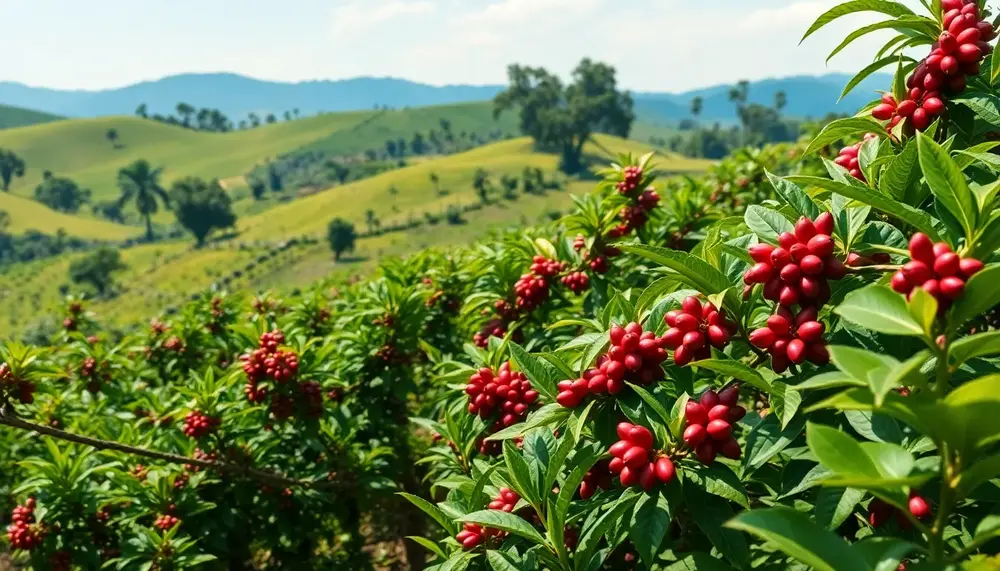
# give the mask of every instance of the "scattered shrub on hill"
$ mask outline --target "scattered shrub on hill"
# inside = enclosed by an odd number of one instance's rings
[[[100,296],[108,294],[114,282],[113,274],[128,267],[122,262],[119,250],[109,247],[102,247],[73,262],[69,269],[69,276],[72,282],[79,284],[86,284],[92,286]]]
[[[90,200],[91,190],[79,187],[76,182],[68,178],[58,177],[46,172],[42,182],[35,188],[34,195],[35,199],[54,210],[69,213],[75,213]]]
[[[24,176],[26,165],[23,159],[10,150],[0,148],[0,187],[5,192],[9,191],[9,187],[11,182],[14,177],[20,178]]]
[[[561,152],[560,168],[569,173],[576,173],[584,168],[582,155],[583,147],[593,133],[603,132],[627,138],[635,118],[631,95],[617,91],[614,67],[584,58],[573,71],[573,83],[566,86],[556,77],[544,69],[513,65],[508,68],[509,87],[494,98],[495,115],[515,109],[519,111],[521,133],[532,137],[539,148]]]
[[[354,250],[355,243],[357,236],[354,226],[349,222],[340,218],[334,218],[328,226],[327,237],[331,249],[334,253],[335,260],[339,260],[342,254]]]
[[[187,177],[173,183],[169,192],[170,204],[179,224],[193,234],[199,247],[203,246],[207,237],[214,231],[233,227],[237,219],[231,208],[231,199],[216,179],[208,182],[195,177]]]

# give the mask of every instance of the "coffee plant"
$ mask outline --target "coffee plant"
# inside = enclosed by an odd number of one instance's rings
[[[7,547],[16,564],[37,569],[463,569],[582,571],[637,569],[987,570],[1000,568],[1000,287],[1000,197],[1000,101],[994,24],[982,1],[928,0],[924,16],[895,1],[855,0],[830,9],[805,35],[853,11],[872,10],[889,18],[852,33],[834,52],[871,31],[890,29],[898,33],[848,88],[879,68],[895,65],[893,85],[856,115],[820,126],[799,144],[740,150],[700,178],[673,177],[659,183],[653,158],[621,156],[593,192],[576,198],[574,211],[553,224],[495,236],[471,247],[384,262],[372,279],[323,283],[295,298],[206,295],[124,337],[105,330],[81,300],[69,299],[63,328],[46,347],[0,344],[0,503]]]

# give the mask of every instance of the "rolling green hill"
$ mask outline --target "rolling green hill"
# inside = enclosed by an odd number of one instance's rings
[[[56,115],[24,108],[0,104],[0,129],[6,129],[33,125],[43,123],[57,121],[63,118]]]

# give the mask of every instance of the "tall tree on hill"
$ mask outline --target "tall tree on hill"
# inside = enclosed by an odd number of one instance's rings
[[[741,144],[746,144],[748,119],[746,111],[746,104],[748,100],[749,85],[749,81],[745,80],[740,80],[735,87],[730,88],[728,96],[730,102],[734,103],[736,107],[737,115],[740,121],[742,129]]]
[[[161,187],[159,179],[162,172],[162,167],[154,168],[146,159],[139,159],[118,171],[118,185],[122,192],[118,203],[123,205],[129,202],[133,202],[138,212],[145,222],[146,228],[146,239],[152,242],[153,236],[151,217],[159,210],[159,201],[169,206],[169,198],[166,191]]]
[[[368,209],[365,215],[366,220],[366,224],[368,228],[368,233],[373,233],[378,226],[379,222],[374,210]]]
[[[387,154],[391,157],[395,157],[397,153],[396,141],[391,139],[385,142],[385,149]]]
[[[293,114],[296,119],[298,119],[300,115],[300,111],[298,108],[294,108],[292,111]]]
[[[509,87],[494,98],[494,116],[515,108],[520,110],[520,132],[532,137],[539,148],[559,151],[561,155],[561,168],[567,172],[579,172],[583,167],[582,156],[583,146],[594,133],[603,132],[627,138],[635,117],[632,98],[628,93],[618,91],[614,67],[584,58],[573,71],[571,84],[566,86],[556,77],[544,69],[517,65],[508,66]]]
[[[423,136],[421,133],[417,132],[414,135],[410,143],[410,149],[413,154],[418,155],[422,155],[425,151],[425,144]]]
[[[197,111],[196,120],[198,130],[208,131],[211,127],[211,110],[207,108],[202,108]]]
[[[179,224],[192,233],[196,240],[196,246],[199,248],[203,246],[207,237],[215,230],[233,227],[236,221],[236,217],[231,208],[231,199],[217,179],[207,182],[197,177],[187,177],[172,184],[169,194],[173,210]]]
[[[195,111],[195,108],[189,104],[181,102],[176,105],[176,111],[181,120],[181,124],[185,127],[190,127],[191,118]]]
[[[250,123],[251,128],[257,128],[260,124],[260,120],[259,116],[255,113],[252,112],[248,114],[248,119]]]
[[[489,192],[490,188],[488,171],[482,168],[477,168],[474,174],[473,188],[475,189],[482,203],[485,204],[489,201]]]
[[[292,116],[290,111],[286,110],[283,114],[283,119],[287,122],[292,120]]]
[[[118,131],[114,128],[109,128],[106,133],[105,137],[111,143],[114,148],[118,148],[118,144],[117,142],[119,138]]]
[[[700,96],[695,96],[691,102],[691,106],[690,111],[693,116],[696,120],[701,113],[703,109],[703,98]]]
[[[146,103],[142,103],[136,108],[135,115],[144,119],[148,118],[148,109]]]
[[[276,123],[277,119],[273,113],[268,113],[265,120],[267,124],[272,124]]]
[[[15,177],[22,178],[25,173],[26,165],[23,159],[22,159],[12,151],[5,149],[0,149],[0,185],[4,192],[8,192],[11,181]]]
[[[50,173],[36,188],[34,192],[35,199],[54,210],[69,213],[76,213],[81,207],[90,200],[91,190],[79,187],[72,179],[52,176]]]
[[[232,130],[232,124],[228,117],[219,110],[217,109],[212,109],[209,114],[208,122],[209,124],[209,129],[216,132],[227,132]]]
[[[357,236],[354,226],[342,218],[336,218],[329,223],[327,239],[334,254],[335,260],[339,260],[342,254],[345,252],[354,250],[355,243]]]
[[[103,297],[114,284],[113,274],[128,267],[122,262],[119,250],[108,247],[102,247],[88,255],[73,262],[70,266],[69,271],[70,279],[75,283],[82,283],[92,285],[99,295]]]
[[[454,137],[451,128],[451,124],[450,120],[442,118],[439,121],[440,126],[445,140],[449,141],[453,141]]]
[[[401,157],[405,156],[407,151],[407,143],[405,138],[400,137],[396,142],[397,153]]]
[[[783,91],[778,91],[775,95],[775,102],[774,106],[776,111],[780,112],[786,107],[787,103],[787,94]]]
[[[429,179],[434,187],[437,194],[439,195],[441,194],[440,181],[439,176],[434,172],[429,173]]]

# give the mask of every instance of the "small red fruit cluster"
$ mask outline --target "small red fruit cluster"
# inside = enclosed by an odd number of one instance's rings
[[[876,119],[889,121],[888,128],[892,128],[902,121],[909,120],[906,125],[909,130],[925,130],[945,109],[942,94],[958,94],[965,90],[968,76],[978,75],[980,71],[980,61],[994,49],[987,43],[997,36],[990,21],[981,20],[979,8],[974,0],[942,0],[941,4],[943,12],[942,31],[928,56],[920,62],[906,81],[907,92],[904,100],[898,101],[890,94],[883,95],[882,102],[871,111]]]
[[[674,351],[674,363],[681,367],[695,360],[711,358],[711,347],[723,349],[737,330],[736,324],[726,319],[723,311],[718,310],[710,301],[703,302],[695,296],[688,296],[682,302],[681,309],[668,311],[664,317],[664,321],[670,328],[662,338],[665,347]]]
[[[283,333],[278,330],[261,334],[259,341],[259,347],[250,353],[242,355],[240,359],[243,363],[243,369],[248,378],[248,385],[257,383],[269,378],[278,383],[283,383],[294,379],[298,370],[298,356],[293,352],[278,349],[285,340]]]
[[[941,242],[934,244],[924,233],[917,233],[910,239],[909,250],[912,259],[892,276],[891,286],[896,292],[906,295],[908,301],[916,287],[922,288],[933,296],[938,302],[939,311],[943,312],[948,309],[953,301],[958,299],[963,295],[966,281],[985,266],[982,261],[972,258],[960,258],[947,243]]]
[[[617,425],[617,433],[620,440],[611,446],[609,450],[613,457],[609,463],[608,468],[612,473],[617,475],[623,486],[629,487],[637,484],[645,491],[651,490],[657,482],[668,483],[675,478],[675,467],[671,459],[664,455],[652,457],[654,442],[652,433],[643,426],[622,422]]]
[[[538,392],[532,389],[531,383],[522,372],[511,371],[509,362],[504,362],[496,372],[486,367],[481,368],[475,373],[471,375],[465,391],[469,396],[468,413],[481,416],[484,420],[494,419],[493,431],[511,426],[525,419],[529,409],[538,399]]]
[[[754,284],[763,284],[763,297],[787,307],[797,304],[804,307],[820,307],[828,301],[830,296],[829,280],[838,280],[846,276],[846,266],[833,255],[835,245],[831,237],[835,221],[829,212],[823,212],[814,221],[802,216],[795,225],[794,232],[784,232],[778,236],[779,247],[761,243],[750,247],[748,251],[755,264],[744,273],[745,296]]]
[[[456,539],[462,546],[464,550],[471,550],[484,543],[494,537],[500,539],[506,536],[506,532],[496,529],[482,526],[472,523],[465,523],[463,529],[456,535]]]
[[[848,170],[850,175],[862,181],[866,180],[859,163],[859,152],[864,141],[878,137],[873,133],[867,133],[864,137],[863,141],[840,149],[838,157],[833,161]]]
[[[622,169],[621,180],[616,184],[616,188],[619,193],[625,195],[631,193],[637,189],[642,181],[643,177],[643,169],[637,166],[627,166]]]
[[[28,498],[25,503],[14,508],[11,517],[11,524],[7,528],[8,540],[13,548],[28,551],[32,551],[40,545],[43,539],[43,533],[39,526],[34,524],[35,498]]]
[[[876,528],[881,526],[888,521],[891,516],[896,515],[897,524],[901,527],[906,528],[910,528],[910,521],[904,514],[891,505],[877,498],[870,503],[869,507],[868,520],[871,526]],[[915,491],[910,492],[907,506],[912,516],[919,520],[923,520],[931,515],[931,508],[929,502]]]
[[[817,365],[825,365],[831,360],[823,336],[825,329],[824,323],[818,321],[818,314],[816,308],[808,307],[801,310],[796,314],[786,307],[779,307],[776,314],[770,316],[767,321],[767,325],[751,332],[749,339],[751,345],[770,352],[772,369],[776,372],[783,373],[792,363],[799,364],[807,360]]]
[[[499,493],[488,505],[488,509],[503,511],[509,513],[513,512],[514,509],[520,498],[518,494],[509,488],[503,487],[505,488],[500,488]]]
[[[593,496],[599,489],[607,490],[611,488],[613,483],[613,475],[609,468],[609,461],[605,460],[600,460],[587,472],[580,486],[579,491],[581,499],[586,500]]]
[[[16,400],[24,404],[30,404],[34,402],[34,393],[36,388],[33,382],[15,378],[14,374],[7,363],[0,363],[0,396],[5,396],[9,399]]]
[[[663,346],[663,338],[657,338],[653,332],[649,331],[644,332],[642,326],[633,322],[623,327],[614,324],[610,331],[611,346],[605,355],[598,358],[598,368],[588,369],[580,379],[560,381],[557,386],[559,390],[556,401],[566,408],[574,408],[580,405],[587,396],[607,393],[615,396],[624,388],[626,381],[638,384],[647,385],[664,378],[665,375],[661,365],[667,358],[667,353]]]
[[[685,405],[685,415],[687,426],[683,434],[683,441],[693,449],[697,458],[705,465],[711,465],[718,453],[730,459],[740,459],[741,449],[737,440],[733,435],[733,425],[745,416],[747,409],[737,404],[739,393],[738,386],[732,385],[719,392],[709,390],[702,394],[698,402],[690,401]]]
[[[514,285],[514,292],[516,296],[515,305],[519,311],[530,312],[543,303],[550,297],[549,284],[545,277],[539,276],[531,273],[527,273],[522,275]]]
[[[185,417],[183,429],[184,434],[189,437],[194,439],[198,439],[208,435],[216,429],[221,424],[221,420],[217,418],[209,416],[197,410],[191,410]]]
[[[162,515],[158,516],[154,523],[154,527],[155,527],[163,531],[167,531],[171,529],[181,521],[176,517],[172,515],[166,514]]]
[[[561,281],[567,288],[575,294],[579,295],[589,288],[589,277],[585,272],[577,271],[564,276]]]

